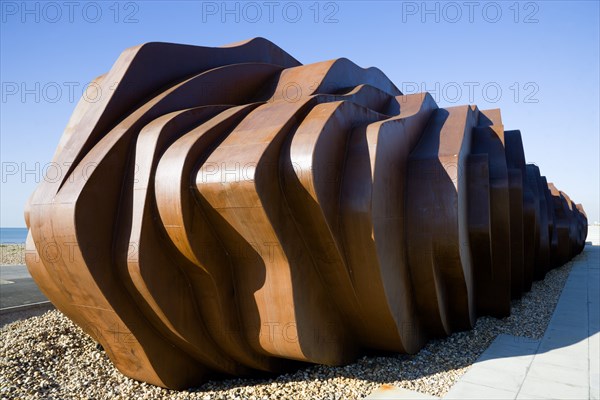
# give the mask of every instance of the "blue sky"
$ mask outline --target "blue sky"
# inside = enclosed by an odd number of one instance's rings
[[[23,206],[46,169],[65,126],[86,84],[95,77],[107,71],[124,48],[150,41],[158,41],[217,46],[257,36],[267,37],[305,64],[340,57],[347,57],[363,67],[376,66],[389,76],[404,93],[429,90],[440,106],[476,103],[481,109],[501,107],[505,129],[521,129],[527,161],[536,163],[547,177],[576,201],[583,203],[591,223],[600,220],[599,65],[599,1],[488,2],[354,1],[305,2],[281,1],[236,2],[188,1],[71,2],[63,1],[39,2],[1,1],[0,60],[2,89],[0,135],[2,169],[0,227],[24,227]]]

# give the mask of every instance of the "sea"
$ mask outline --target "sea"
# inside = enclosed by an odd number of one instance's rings
[[[0,228],[0,244],[16,244],[25,243],[28,231],[27,228]]]

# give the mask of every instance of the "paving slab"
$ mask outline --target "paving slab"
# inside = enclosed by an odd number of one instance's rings
[[[556,399],[600,399],[600,249],[596,231],[591,242],[586,247],[583,253],[573,260],[574,264],[543,338],[538,341],[506,335],[499,335],[490,346],[452,388],[444,398],[451,399],[457,398]]]
[[[443,398],[447,399],[474,398],[483,399],[493,398],[506,399],[515,399],[532,362],[541,341],[510,335],[500,334],[473,365],[450,390]]]
[[[395,400],[400,399],[415,400],[436,399],[440,399],[437,397],[406,389],[387,384],[385,384],[380,387],[371,393],[369,396],[365,397],[365,400]]]
[[[525,380],[516,399],[520,399],[533,396],[540,396],[549,399],[585,399],[589,398],[589,391],[587,386],[580,386],[553,381],[550,377],[549,379],[530,376],[528,375]]]
[[[517,392],[479,384],[469,382],[461,380],[461,381],[454,385],[452,389],[444,397],[444,399],[516,399]]]

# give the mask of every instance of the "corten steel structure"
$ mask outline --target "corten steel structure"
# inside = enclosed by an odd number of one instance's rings
[[[279,371],[307,362],[337,365],[350,362],[365,348],[414,353],[429,339],[472,327],[478,315],[507,316],[511,301],[530,289],[533,281],[582,251],[588,223],[582,208],[544,179],[535,165],[526,164],[520,131],[504,131],[499,110],[482,111],[471,105],[439,109],[429,93],[403,95],[378,68],[361,69],[346,58],[304,65],[270,42],[261,38],[220,48],[151,43],[125,50],[108,73],[95,79],[97,98],[80,100],[60,142],[53,161],[63,170],[59,178],[43,180],[31,197],[25,214],[29,229],[27,263],[33,277],[49,300],[103,346],[113,363],[127,376],[164,387],[181,388],[199,384],[215,374],[247,375],[260,371]]]

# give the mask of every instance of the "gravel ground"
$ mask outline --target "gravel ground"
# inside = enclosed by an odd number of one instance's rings
[[[47,304],[39,304],[38,306],[30,307],[19,307],[18,309],[9,311],[8,312],[4,311],[0,313],[0,328],[1,328],[10,323],[32,317],[41,315],[45,313],[50,310],[54,310],[55,309],[51,302]],[[0,383],[2,383],[3,376],[0,374]],[[0,358],[0,368],[2,368],[2,361]],[[0,337],[0,345],[4,339]]]
[[[49,311],[43,315],[11,323],[0,329],[0,397],[16,399],[132,399],[278,399],[283,398],[356,399],[364,397],[383,384],[389,384],[437,396],[443,396],[467,369],[500,333],[538,339],[542,337],[572,266],[570,262],[560,268],[549,272],[544,281],[534,283],[532,291],[514,302],[511,316],[503,319],[480,317],[473,330],[454,334],[442,340],[433,340],[415,356],[393,355],[364,357],[345,367],[314,366],[270,379],[234,379],[209,382],[201,387],[184,391],[172,391],[141,383],[125,377],[114,368],[102,350],[97,349],[96,344],[59,311]]]
[[[25,264],[25,244],[0,244],[0,265],[20,265]]]

